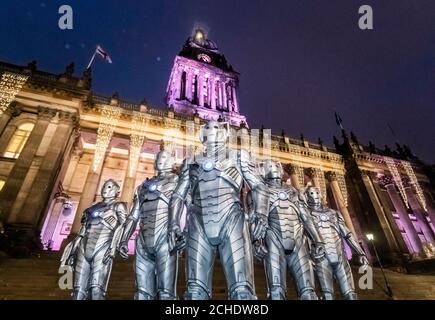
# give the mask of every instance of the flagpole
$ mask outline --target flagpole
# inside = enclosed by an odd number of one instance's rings
[[[87,67],[88,70],[91,66],[94,60],[96,53],[96,51],[94,51],[94,53],[91,58]]]

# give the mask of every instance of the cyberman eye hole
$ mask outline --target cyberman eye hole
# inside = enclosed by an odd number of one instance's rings
[[[214,126],[214,129],[218,129],[218,126]]]

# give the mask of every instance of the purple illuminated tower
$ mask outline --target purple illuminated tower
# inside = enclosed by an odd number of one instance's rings
[[[215,43],[207,39],[205,32],[201,29],[197,29],[194,35],[188,38],[181,51],[175,58],[166,93],[166,102],[168,106],[173,107],[176,112],[192,114],[197,113],[200,118],[211,120],[218,120],[219,117],[233,125],[239,126],[242,122],[246,124],[246,118],[239,113],[239,107],[237,99],[238,75],[227,62],[225,57],[218,49]]]

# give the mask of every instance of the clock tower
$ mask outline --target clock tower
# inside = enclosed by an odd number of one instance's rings
[[[191,114],[197,113],[201,119],[216,120],[220,118],[236,126],[240,126],[242,122],[246,124],[246,118],[239,113],[239,106],[237,98],[238,74],[227,62],[225,57],[219,50],[215,43],[208,39],[205,33],[202,29],[197,29],[193,36],[189,37],[180,52],[175,58],[166,92],[166,102],[169,107],[173,107],[176,112]]]

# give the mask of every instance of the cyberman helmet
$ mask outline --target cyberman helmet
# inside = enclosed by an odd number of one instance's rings
[[[156,156],[156,157],[154,165],[155,170],[159,173],[162,172],[171,171],[173,168],[175,161],[175,160],[171,153],[165,150],[161,150]]]
[[[312,186],[310,186],[306,189],[305,194],[307,198],[307,203],[310,208],[314,208],[316,209],[321,207],[321,196],[320,192],[317,187]]]
[[[105,181],[102,187],[101,192],[101,197],[102,195],[103,199],[112,198],[116,198],[119,194],[120,190],[120,186],[119,185],[115,180],[111,179],[110,179],[106,181]]]
[[[280,162],[274,161],[269,159],[263,162],[261,170],[261,173],[264,178],[268,180],[271,179],[281,179],[283,175],[283,170],[282,166]]]
[[[200,131],[200,139],[201,143],[205,145],[218,144],[225,144],[228,138],[229,134],[229,124],[226,122],[211,121],[206,124],[201,126]]]

